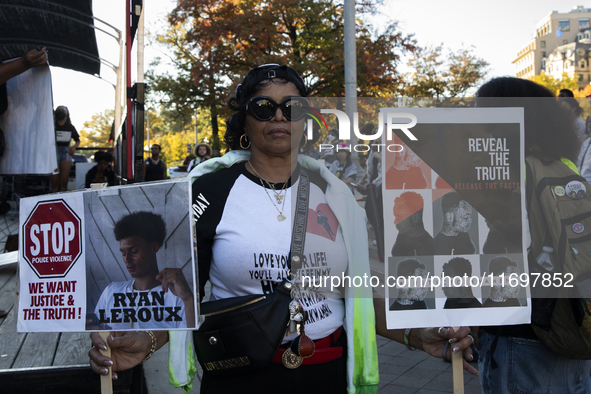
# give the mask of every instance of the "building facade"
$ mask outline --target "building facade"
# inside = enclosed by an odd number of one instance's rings
[[[579,87],[583,87],[590,83],[589,52],[591,41],[591,8],[586,8],[582,6],[578,6],[565,13],[554,11],[550,13],[538,23],[531,39],[518,53],[516,58],[513,62],[516,66],[516,76],[520,78],[530,78],[544,72],[558,78],[562,76],[562,72],[567,72],[572,78],[575,74],[579,76]]]

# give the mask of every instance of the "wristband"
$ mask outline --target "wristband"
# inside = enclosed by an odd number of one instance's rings
[[[409,334],[411,330],[411,328],[407,328],[405,331],[403,339],[406,346],[408,350],[414,351],[416,349],[411,346],[410,345]]]
[[[146,357],[145,357],[141,363],[143,364],[144,363],[150,359],[156,350],[156,338],[153,332],[151,331],[143,331],[151,337],[151,347],[149,352]]]

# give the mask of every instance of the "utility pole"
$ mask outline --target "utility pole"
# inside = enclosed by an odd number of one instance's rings
[[[345,109],[350,121],[351,128],[350,132],[351,138],[350,144],[352,148],[351,157],[352,161],[357,167],[359,173],[361,169],[359,162],[358,154],[352,147],[358,142],[353,129],[355,116],[354,115],[357,110],[357,95],[356,44],[355,4],[355,0],[345,0],[344,5],[344,39],[345,79]]]

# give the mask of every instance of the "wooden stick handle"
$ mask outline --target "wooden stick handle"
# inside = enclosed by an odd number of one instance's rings
[[[463,366],[463,356],[462,358],[463,353],[461,352],[453,353],[453,343],[452,345],[452,360],[453,382],[453,394],[464,394]],[[454,331],[458,331],[460,327],[453,327]]]
[[[101,394],[113,394],[112,379],[112,367],[107,367],[108,371],[108,375],[101,375],[100,382],[101,380]],[[102,355],[109,357],[111,357],[111,350],[107,343],[107,339],[110,333],[108,332],[99,332],[99,335],[104,342],[107,348],[106,350],[99,349]]]

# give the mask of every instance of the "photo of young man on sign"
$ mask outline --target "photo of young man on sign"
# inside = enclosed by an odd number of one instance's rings
[[[102,293],[94,312],[100,325],[105,325],[115,330],[130,328],[144,328],[144,326],[164,328],[185,328],[194,326],[193,294],[180,268],[166,268],[160,271],[158,267],[157,254],[166,236],[166,226],[161,216],[147,211],[137,211],[120,219],[115,225],[114,231],[115,237],[120,243],[120,250],[123,261],[132,279],[124,282],[111,282]]]
[[[170,183],[122,188],[115,194],[101,191],[85,196],[86,216],[88,254],[87,259],[87,281],[88,285],[86,330],[182,329],[195,327],[195,302],[191,253],[191,240],[188,213],[178,209],[174,210],[172,201],[187,195],[186,187]],[[106,207],[123,209],[123,212],[114,212],[108,209],[106,214],[96,215]],[[138,209],[130,212],[129,206]]]

